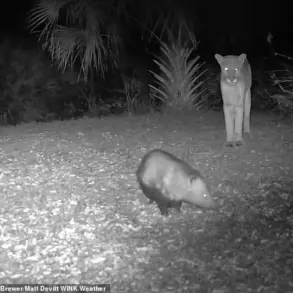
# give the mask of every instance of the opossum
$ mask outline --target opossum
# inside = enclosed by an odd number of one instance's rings
[[[209,188],[204,178],[199,171],[193,168],[187,163],[171,154],[165,151],[159,149],[155,149],[146,154],[142,160],[137,170],[136,174],[138,182],[144,194],[150,201],[150,203],[156,202],[157,205],[162,215],[167,216],[168,214],[168,208],[174,208],[179,212],[181,211],[181,207],[183,202],[194,204],[202,208],[215,208],[215,203],[211,196]]]

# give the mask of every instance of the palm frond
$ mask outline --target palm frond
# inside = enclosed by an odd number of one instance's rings
[[[28,16],[28,20],[30,31],[33,33],[37,33],[41,32],[40,37],[43,37],[45,33],[53,29],[55,25],[56,25],[59,18],[59,13],[64,4],[64,2],[58,1],[49,1],[41,0],[37,2],[35,6],[31,11]],[[44,25],[44,29],[40,30],[38,28],[43,25]]]

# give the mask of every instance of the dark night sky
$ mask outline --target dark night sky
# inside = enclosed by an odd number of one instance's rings
[[[254,54],[261,54],[266,44],[266,36],[270,30],[274,36],[274,45],[281,53],[288,54],[292,51],[293,21],[291,15],[291,10],[287,1],[250,1],[239,1],[235,0],[221,1],[194,1],[181,0],[180,2],[184,10],[188,12],[188,16],[195,21],[195,27],[198,31],[196,35],[201,43],[202,48],[208,52],[212,53],[217,50],[217,44],[219,37],[231,32],[232,30],[236,30],[242,41],[239,45],[243,50],[248,51]],[[26,14],[32,6],[33,0],[23,0],[18,2],[11,2],[11,5],[1,10],[1,20],[0,25],[3,39],[3,34],[13,36],[17,39],[21,33],[24,34]],[[244,9],[242,4],[246,2]]]

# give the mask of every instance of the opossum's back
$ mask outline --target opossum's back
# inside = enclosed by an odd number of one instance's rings
[[[137,171],[137,177],[141,180],[146,184],[148,184],[155,180],[155,181],[159,181],[164,179],[166,180],[170,174],[171,177],[177,176],[177,179],[182,178],[184,181],[184,178],[180,175],[184,174],[187,178],[189,174],[197,172],[197,176],[201,176],[200,173],[195,170],[189,165],[185,162],[176,157],[171,154],[161,150],[156,149],[148,153],[142,160]]]

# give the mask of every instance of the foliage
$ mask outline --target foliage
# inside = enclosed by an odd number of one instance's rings
[[[270,77],[277,91],[272,94],[270,98],[274,103],[275,109],[285,115],[292,115],[293,111],[293,67],[291,63],[293,59],[291,56],[284,55],[279,53],[275,51],[273,41],[274,37],[270,31],[267,36],[267,41],[269,45],[271,53],[275,57],[272,59],[277,60],[281,58],[288,61],[286,63],[282,62],[278,62],[278,65],[281,65],[282,69],[278,70],[275,69],[270,71]]]
[[[147,33],[151,40],[154,37],[160,39],[168,28],[173,28],[180,25],[183,33],[188,36],[190,29],[190,25],[188,25],[183,14],[178,12],[177,6],[177,2],[168,0],[155,1],[109,0],[105,1],[77,0],[57,1],[45,0],[38,0],[36,4],[30,13],[28,20],[31,32],[38,35],[44,49],[50,52],[52,60],[56,61],[61,69],[73,68],[76,63],[83,74],[84,79],[87,80],[91,67],[96,69],[103,76],[108,67],[108,61],[113,59],[114,62],[116,55],[134,27],[137,27],[142,37]],[[160,31],[160,35],[156,34]]]
[[[144,86],[142,83],[142,81],[134,76],[131,78],[124,76],[123,75],[123,79],[124,89],[120,91],[116,91],[121,93],[125,98],[126,104],[126,109],[129,114],[142,113],[147,112],[153,109],[154,108],[153,99],[149,97],[147,93],[144,90]]]
[[[33,50],[25,50],[21,48],[16,48],[12,49],[9,43],[5,42],[0,48],[0,63],[1,85],[2,92],[1,99],[1,123],[6,124],[11,123],[16,124],[25,121],[33,121],[41,119],[46,116],[49,112],[44,98],[40,96],[55,96],[59,90],[60,86],[52,74],[50,76],[50,71],[40,52]]]
[[[150,110],[149,88],[149,84],[151,81],[151,75],[148,70],[153,66],[152,56],[144,46],[144,45],[148,45],[142,42],[133,44],[134,43],[129,42],[126,47],[120,50],[119,54],[115,60],[118,70],[108,71],[106,77],[107,85],[113,95],[118,95],[124,99],[125,103],[125,110],[130,114],[139,113]]]
[[[275,107],[274,102],[271,97],[276,91],[272,83],[270,72],[265,66],[265,65],[260,63],[259,65],[254,67],[252,71],[253,72],[252,77],[252,107],[253,109],[270,111],[274,109]]]
[[[159,74],[151,71],[155,79],[155,83],[150,85],[154,97],[162,101],[169,108],[178,109],[195,107],[198,109],[204,106],[204,103],[208,97],[206,94],[206,89],[202,87],[204,82],[201,78],[205,71],[202,69],[203,63],[199,61],[200,57],[198,56],[192,59],[191,55],[196,46],[195,38],[191,39],[192,43],[189,49],[190,43],[183,39],[179,29],[177,36],[176,36],[169,32],[169,44],[165,43],[161,40],[161,46],[162,56],[156,56],[154,62],[158,65],[160,72]]]
[[[210,97],[207,101],[207,107],[210,109],[217,109],[221,108],[222,111],[222,100],[220,86],[220,75],[218,67],[214,67],[210,64],[206,65],[202,67],[205,72],[202,77],[206,80],[204,84],[204,85],[206,89],[206,95]]]
[[[292,115],[293,113],[293,66],[287,63],[282,63],[284,69],[282,70],[275,70],[271,72],[271,77],[273,81],[273,84],[277,87],[278,91],[278,92],[272,95],[272,98],[275,103],[276,107],[277,110],[286,115]]]
[[[104,77],[107,70],[117,67],[120,72],[120,78],[123,84],[118,90],[120,94],[124,90],[125,104],[128,112],[135,112],[153,102],[153,98],[148,101],[147,95],[149,91],[146,77],[137,73],[139,69],[130,61],[131,57],[123,54],[126,43],[130,41],[129,37],[135,31],[147,41],[164,39],[171,30],[176,30],[179,26],[182,37],[189,38],[190,31],[190,24],[186,20],[185,14],[181,13],[177,2],[168,0],[152,1],[121,1],[107,0],[109,1],[73,0],[63,1],[39,0],[29,15],[28,21],[32,33],[38,35],[44,50],[48,50],[54,63],[58,64],[59,69],[71,71],[78,67],[79,74],[86,82],[90,79],[90,93],[86,90],[82,92],[82,98],[88,105],[89,113],[99,112],[99,105],[95,105],[94,101],[99,99],[99,89],[93,90],[92,77],[96,74]],[[125,77],[125,69],[129,70],[129,65],[136,74]],[[148,75],[149,68],[145,68]],[[97,79],[93,82],[97,84]],[[135,52],[138,50],[136,45]]]
[[[73,70],[75,62],[78,61],[85,78],[87,79],[90,66],[99,69],[104,75],[105,67],[104,57],[107,57],[112,48],[117,46],[119,39],[117,28],[114,23],[109,21],[113,16],[111,11],[115,1],[61,1],[39,0],[31,12],[28,18],[32,33],[39,33],[39,39],[43,44],[43,48],[49,50],[52,60],[55,60],[63,71],[68,67]],[[41,26],[43,31],[38,31]]]
[[[88,109],[88,104],[79,93],[88,86],[81,83],[76,83],[77,76],[72,72],[62,74],[58,72],[56,67],[50,64],[41,51],[29,49],[25,49],[22,47],[13,45],[7,41],[0,46],[0,69],[1,79],[0,86],[1,90],[0,103],[1,110],[0,115],[0,124],[4,125],[11,124],[15,125],[22,122],[41,121],[45,121],[59,119],[68,119],[82,116]]]

